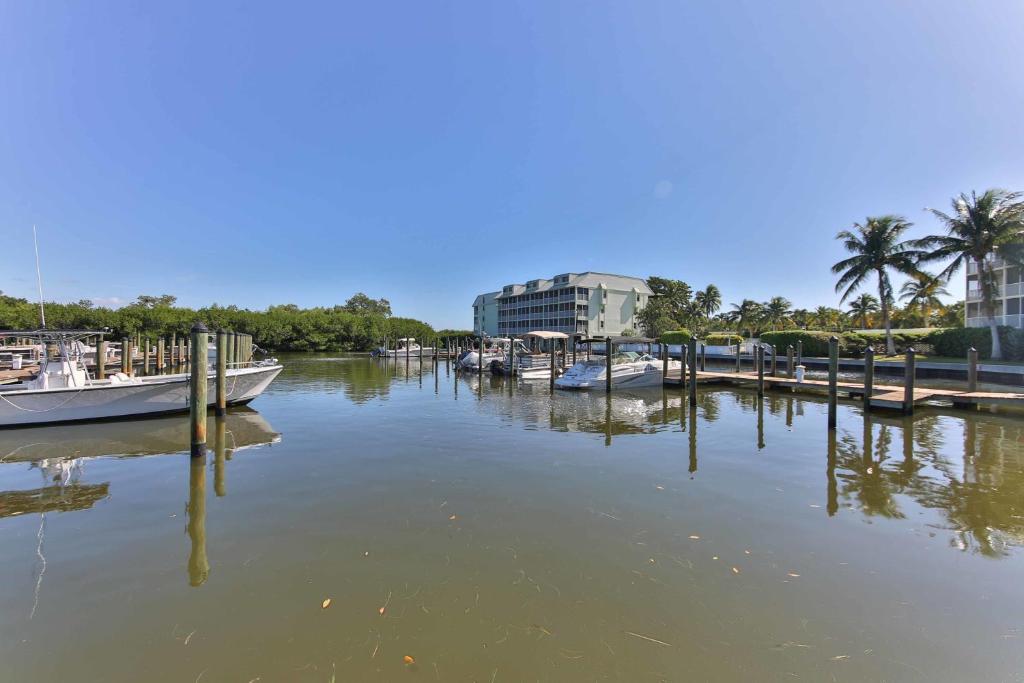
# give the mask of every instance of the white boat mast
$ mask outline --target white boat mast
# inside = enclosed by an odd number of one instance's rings
[[[37,281],[39,301],[41,328],[45,329],[46,327],[41,276],[39,253],[36,226],[33,224],[33,238],[34,242],[37,277]]]

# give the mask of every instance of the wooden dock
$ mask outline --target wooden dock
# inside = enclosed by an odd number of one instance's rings
[[[1014,392],[993,392],[940,389],[915,387],[913,391],[913,402],[916,406],[926,402],[943,404],[959,407],[968,407],[982,405],[1012,406],[1024,409],[1024,393]],[[805,379],[801,382],[791,378],[765,375],[763,379],[765,388],[788,389],[794,392],[828,394],[829,382],[825,380]],[[899,385],[881,385],[875,384],[870,399],[871,409],[904,410],[904,387]],[[725,384],[756,387],[758,382],[758,374],[750,372],[731,372],[697,371],[697,384]],[[851,398],[863,398],[865,389],[863,383],[845,382],[840,381],[835,384],[839,393]],[[678,386],[680,382],[679,370],[670,370],[664,381],[666,385]]]

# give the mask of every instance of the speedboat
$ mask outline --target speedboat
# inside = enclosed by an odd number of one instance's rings
[[[530,340],[533,349],[528,348],[524,341],[515,339],[514,368],[509,357],[492,360],[491,369],[493,374],[506,376],[513,375],[523,380],[542,379],[551,379],[551,351],[543,352],[539,350],[539,342],[546,340],[556,348],[555,363],[556,376],[562,372],[567,364],[568,335],[559,332],[545,331],[532,331],[523,336],[524,340]],[[562,340],[562,352],[557,351],[558,340]]]
[[[614,351],[611,358],[611,384],[613,388],[629,388],[659,386],[663,384],[663,361],[648,354],[629,351]],[[555,380],[555,387],[563,389],[579,389],[602,388],[606,387],[607,369],[607,357],[578,362],[565,372],[563,376]],[[669,360],[668,365],[669,370],[679,370],[683,367],[681,361]]]
[[[117,372],[99,380],[88,371],[79,340],[99,332],[78,330],[57,331],[44,329],[31,332],[0,332],[0,336],[35,336],[44,346],[51,345],[58,351],[54,357],[45,356],[40,360],[39,373],[34,378],[0,386],[0,428],[66,422],[111,419],[189,411],[189,373],[168,374],[140,377]],[[226,372],[227,403],[231,405],[246,404],[260,395],[283,369],[275,358],[230,367]],[[209,406],[216,402],[216,365],[212,364],[207,377]]]
[[[425,357],[433,357],[435,350],[433,347],[421,347],[414,338],[403,338],[396,340],[397,349],[386,349],[382,348],[378,349],[378,353],[389,358],[419,358],[421,355]]]
[[[510,338],[497,337],[493,338],[485,338],[482,351],[483,355],[482,366],[490,368],[493,361],[504,361],[512,342]],[[460,369],[474,369],[479,368],[481,349],[471,348],[460,355],[456,367]]]

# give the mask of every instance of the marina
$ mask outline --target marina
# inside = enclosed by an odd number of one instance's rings
[[[1024,668],[1017,632],[1024,596],[1015,578],[1024,567],[1024,434],[1019,418],[923,406],[912,417],[890,412],[864,414],[858,402],[839,403],[837,431],[826,431],[826,397],[699,384],[694,401],[674,387],[612,392],[551,392],[547,383],[453,371],[443,363],[409,363],[340,354],[284,354],[281,374],[252,408],[228,408],[226,418],[208,417],[209,454],[190,459],[187,420],[179,416],[124,422],[29,428],[0,433],[0,602],[0,656],[11,679],[138,681],[157,672],[168,680],[396,680],[416,674],[437,680],[679,680],[680,665],[695,679],[1001,680]],[[966,627],[976,640],[969,650],[948,647]]]

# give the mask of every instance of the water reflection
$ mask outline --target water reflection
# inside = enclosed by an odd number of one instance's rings
[[[207,580],[210,570],[206,547],[206,506],[205,502],[206,492],[206,456],[190,458],[189,469],[189,495],[186,507],[187,521],[186,529],[191,545],[188,561],[188,571],[190,586],[200,586]]]
[[[828,504],[830,515],[838,512],[840,500],[869,517],[906,518],[904,507],[908,501],[942,513],[952,534],[951,545],[962,550],[993,557],[1005,555],[1010,547],[1024,544],[1024,427],[1012,419],[990,416],[983,420],[937,415],[891,418],[872,414],[862,418],[860,434],[841,428],[839,434],[829,440]],[[962,433],[962,455],[955,437],[958,430]]]

